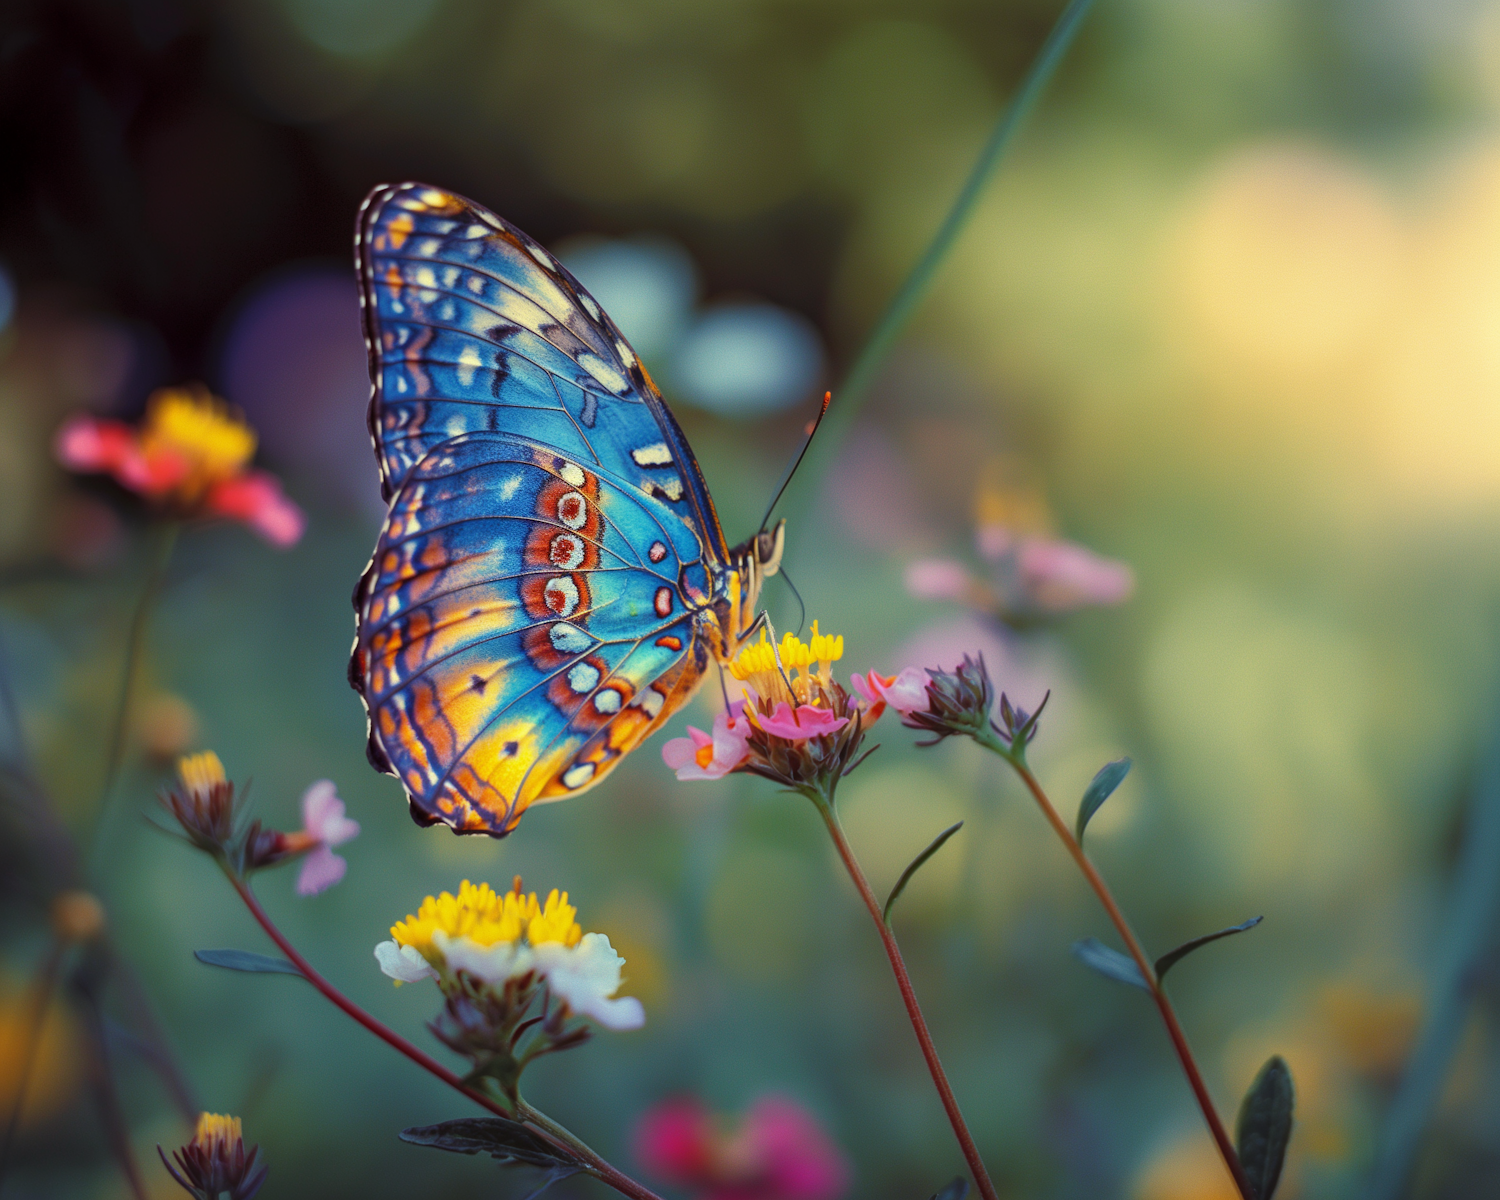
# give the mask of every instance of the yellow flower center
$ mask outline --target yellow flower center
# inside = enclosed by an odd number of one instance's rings
[[[199,1147],[211,1153],[219,1149],[229,1150],[242,1139],[241,1119],[237,1117],[203,1112],[197,1122],[194,1140]]]
[[[439,930],[449,938],[465,938],[486,947],[523,938],[532,946],[556,941],[570,947],[578,943],[583,933],[576,920],[576,907],[568,904],[568,894],[552,889],[543,905],[535,893],[521,894],[519,875],[512,890],[500,894],[487,884],[475,885],[464,879],[456,896],[447,892],[425,898],[417,913],[391,927],[391,935],[400,946],[412,946],[431,961],[441,953],[432,941]]]
[[[730,671],[735,678],[750,684],[761,698],[774,704],[784,701],[793,704],[817,704],[820,692],[811,686],[814,680],[825,690],[831,681],[831,665],[843,656],[843,636],[821,634],[815,620],[811,625],[810,643],[805,643],[793,633],[784,634],[778,647],[770,642],[764,626],[759,641],[746,645],[730,664]]]
[[[188,486],[203,487],[238,474],[254,455],[257,443],[257,434],[223,402],[201,387],[160,389],[151,397],[142,440],[147,451],[167,451],[180,456],[189,467]]]
[[[177,765],[180,778],[188,792],[195,795],[205,795],[216,784],[225,783],[227,779],[222,763],[216,754],[210,750],[201,753],[184,757],[179,760]]]

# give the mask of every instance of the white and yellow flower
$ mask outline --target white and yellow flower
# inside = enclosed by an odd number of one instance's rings
[[[644,1011],[638,999],[613,996],[620,986],[623,961],[604,934],[583,932],[567,894],[553,890],[542,904],[535,893],[522,894],[519,876],[512,890],[499,894],[487,884],[461,883],[457,896],[447,892],[425,898],[417,913],[391,927],[392,939],[378,944],[374,954],[383,972],[400,983],[432,978],[444,983],[461,971],[492,986],[503,987],[506,981],[533,973],[545,980],[550,992],[573,1012],[614,1030],[637,1028],[644,1024]]]

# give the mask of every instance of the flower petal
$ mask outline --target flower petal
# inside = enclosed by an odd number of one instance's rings
[[[786,701],[779,703],[770,715],[760,714],[756,718],[760,728],[770,735],[791,741],[805,740],[814,736],[821,736],[835,732],[848,723],[848,717],[836,717],[830,710],[811,705],[800,705],[794,710]]]
[[[575,947],[567,947],[558,942],[546,943],[533,949],[536,967],[546,977],[549,988],[576,1013],[590,1017],[609,1029],[621,1030],[640,1028],[645,1022],[644,1008],[635,997],[611,998],[621,983],[621,968],[626,961],[614,951],[606,934],[586,933]]]
[[[290,547],[299,541],[305,529],[306,519],[301,509],[283,494],[280,482],[267,472],[250,470],[221,481],[213,486],[205,500],[205,509],[214,514],[241,521],[272,544],[282,548]]]
[[[360,831],[359,824],[345,816],[346,806],[337,795],[334,783],[328,780],[320,780],[311,785],[305,792],[301,802],[304,831],[327,846],[337,846],[357,836]]]
[[[438,977],[438,973],[414,947],[400,946],[393,939],[377,944],[374,953],[382,973],[400,982],[412,982]]]
[[[347,871],[347,861],[341,856],[334,854],[326,845],[320,844],[310,851],[303,860],[295,889],[300,896],[311,896],[326,890],[341,881]]]
[[[463,970],[489,984],[502,984],[507,980],[525,974],[535,966],[535,951],[518,941],[499,942],[489,945],[482,945],[467,937],[450,937],[442,929],[433,933],[433,942],[442,953],[450,971]]]

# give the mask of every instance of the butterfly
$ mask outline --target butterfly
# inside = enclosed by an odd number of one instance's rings
[[[360,208],[355,253],[372,383],[368,420],[388,512],[369,564],[354,590],[357,631],[348,675],[367,708],[371,764],[401,780],[418,824],[445,823],[459,833],[508,834],[531,804],[563,799],[590,789],[695,693],[713,660],[728,661],[753,630],[761,583],[780,569],[785,522],[729,547],[698,463],[656,386],[612,320],[558,260],[529,236],[474,202],[423,183],[376,186]]]

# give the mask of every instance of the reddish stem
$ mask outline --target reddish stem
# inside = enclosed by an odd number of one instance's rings
[[[1022,757],[1002,750],[1002,754],[1027,786],[1046,818],[1065,845],[1102,904],[1138,968],[1157,1007],[1182,1067],[1224,1162],[1244,1200],[1255,1200],[1234,1146],[1218,1114],[1174,1010],[1151,963],[1102,877],[1084,852],[1080,843],[1051,802]]]
[[[854,883],[880,935],[910,1021],[936,1089],[976,1185],[984,1200],[998,1200],[998,1196],[953,1093],[927,1025],[894,934],[886,923],[880,906],[844,834],[832,804],[819,796],[815,801],[850,877]]]
[[[230,882],[263,930],[316,990],[359,1024],[430,1073],[487,1110],[509,1121],[516,1121],[516,1116],[492,1098],[466,1084],[458,1075],[353,1003],[318,973],[275,926],[246,882],[229,875]],[[638,1200],[662,1200],[654,1192],[622,1173],[576,1138],[559,1136],[560,1127],[548,1119],[540,1134],[555,1142],[563,1142],[570,1153],[586,1162],[591,1173],[617,1191]],[[523,1111],[527,1115],[542,1116],[527,1106]]]

